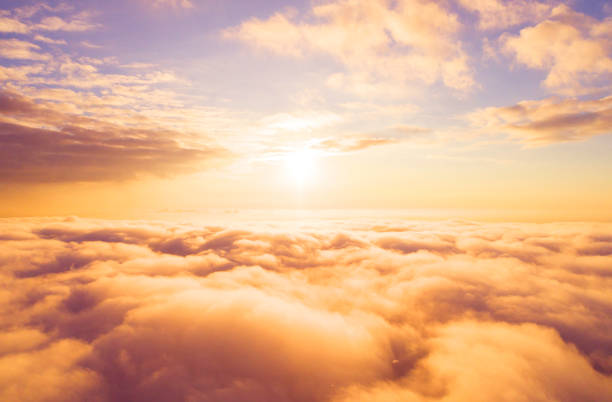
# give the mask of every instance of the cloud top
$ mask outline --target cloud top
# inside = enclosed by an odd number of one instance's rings
[[[6,400],[174,401],[179,400],[233,401],[381,401],[554,400],[569,401],[602,400],[612,393],[612,270],[612,228],[605,225],[568,224],[550,225],[506,224],[479,224],[467,222],[405,222],[392,225],[351,222],[340,225],[311,225],[311,229],[289,232],[278,227],[202,227],[178,224],[67,219],[4,220],[0,226],[1,303],[0,350],[0,398]]]

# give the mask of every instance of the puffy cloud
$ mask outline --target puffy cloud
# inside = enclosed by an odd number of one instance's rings
[[[609,89],[609,83],[612,76],[612,42],[609,35],[612,25],[612,19],[599,20],[574,11],[563,4],[553,10],[550,18],[534,26],[522,29],[518,35],[505,34],[500,38],[503,50],[521,64],[531,68],[546,70],[548,74],[543,84],[548,88],[559,93],[574,95]]]
[[[418,81],[430,84],[440,80],[448,87],[461,90],[470,89],[474,84],[466,55],[456,35],[461,26],[456,15],[437,3],[417,0],[385,1],[340,0],[312,6],[309,15],[296,15],[292,12],[277,13],[264,20],[253,18],[236,27],[226,30],[224,35],[229,38],[239,39],[254,47],[288,56],[299,57],[314,53],[327,54],[340,61],[346,68],[347,72],[338,72],[330,77],[328,84],[333,87],[343,87],[364,95],[380,92],[378,87],[387,88],[390,82],[403,83]]]
[[[0,32],[21,33],[27,33],[29,30],[28,26],[17,19],[8,17],[0,17]]]
[[[16,39],[0,39],[0,57],[8,59],[35,60],[46,60],[50,59],[50,55],[41,53],[39,53],[40,47],[37,45],[29,42]]]
[[[596,135],[612,133],[612,97],[608,96],[604,98],[589,100],[551,98],[537,101],[522,101],[513,106],[501,107],[490,107],[478,110],[470,114],[468,118],[474,125],[489,131],[502,132],[508,133],[512,137],[529,145],[544,145],[552,143],[584,140]]]
[[[392,226],[381,221],[311,222],[308,229],[286,232],[286,221],[270,225],[232,225],[233,229],[182,224],[66,219],[10,219],[0,223],[0,395],[3,400],[94,400],[324,401],[603,400],[612,393],[612,227],[601,224],[479,224],[467,222],[395,222]]]

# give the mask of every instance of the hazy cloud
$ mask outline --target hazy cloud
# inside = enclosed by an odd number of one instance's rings
[[[167,7],[189,9],[193,8],[194,6],[191,0],[143,0],[148,3],[149,3],[154,7]]]

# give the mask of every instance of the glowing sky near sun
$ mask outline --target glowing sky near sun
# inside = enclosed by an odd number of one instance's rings
[[[504,210],[509,214],[530,210],[545,211],[555,219],[610,219],[612,128],[612,7],[605,1],[458,0],[433,2],[417,0],[257,1],[131,0],[63,2],[0,1],[0,187],[0,214],[5,216],[74,214],[110,217],[137,217],[148,211],[214,208],[451,208]]]

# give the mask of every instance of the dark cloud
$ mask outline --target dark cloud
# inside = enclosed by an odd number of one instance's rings
[[[612,393],[612,259],[609,249],[612,228],[604,225],[477,224],[468,222],[409,222],[375,226],[372,230],[355,223],[289,233],[272,226],[225,229],[154,223],[95,221],[74,219],[7,220],[1,224],[0,257],[0,399],[10,401],[362,401],[500,400],[522,400],[607,401]]]
[[[529,145],[545,145],[553,143],[584,140],[596,135],[610,134],[612,125],[612,97],[608,96],[598,99],[588,100],[552,98],[536,101],[522,101],[515,105],[503,107],[488,107],[472,113],[469,117],[473,124],[489,131],[503,132]]]
[[[4,90],[0,95],[0,115],[4,116],[4,122],[0,122],[0,180],[7,182],[57,182],[123,180],[146,175],[166,176],[197,170],[214,160],[220,160],[229,156],[229,152],[215,145],[183,145],[178,141],[185,136],[180,133],[163,129],[140,129],[103,123],[86,117],[69,115],[47,106],[37,104],[22,96]],[[11,121],[14,116],[19,123]]]

